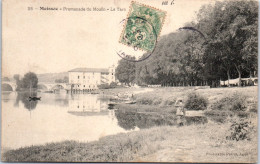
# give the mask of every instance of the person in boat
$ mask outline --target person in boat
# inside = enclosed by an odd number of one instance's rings
[[[177,101],[176,99],[175,105],[174,105],[176,109],[177,123],[178,126],[183,126],[185,122],[185,118],[186,112],[184,106],[183,101],[182,99],[178,99]]]

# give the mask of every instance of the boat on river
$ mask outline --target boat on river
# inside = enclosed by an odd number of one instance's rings
[[[33,97],[29,96],[28,100],[29,98],[29,101],[34,101],[41,100],[41,97]]]
[[[41,100],[41,97],[31,96],[31,85],[32,85],[30,81],[30,96],[28,98],[29,101],[34,101]]]

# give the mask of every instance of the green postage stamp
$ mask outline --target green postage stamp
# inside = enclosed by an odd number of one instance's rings
[[[161,29],[163,25],[166,14],[166,12],[154,8],[146,5],[140,4],[136,2],[132,2],[129,11],[124,28],[121,34],[119,42],[132,47],[135,49],[140,49],[145,51],[152,52],[155,47],[157,39],[160,33]]]

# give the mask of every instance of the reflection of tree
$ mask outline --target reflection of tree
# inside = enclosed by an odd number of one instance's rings
[[[130,130],[135,128],[136,126],[136,122],[135,113],[129,112],[121,112],[117,110],[115,111],[115,115],[118,121],[118,125],[123,128],[127,130]]]
[[[64,106],[65,107],[69,106],[69,102],[68,99],[55,99],[55,104],[58,104],[60,106]]]
[[[5,102],[9,102],[10,98],[9,99],[11,92],[2,92],[2,100]]]
[[[176,121],[175,117],[171,114],[167,113],[168,114],[156,113],[140,113],[128,112],[124,112],[117,110],[115,112],[115,116],[117,117],[118,123],[119,126],[127,130],[133,129],[136,127],[141,128],[139,129],[149,128],[155,126],[169,125],[173,125],[177,122]]]
[[[14,106],[18,106],[20,100],[21,102],[22,100],[22,104],[23,103],[25,108],[29,110],[29,111],[35,109],[37,105],[38,101],[29,101],[29,96],[33,96],[37,97],[37,92],[32,92],[30,95],[30,92],[18,92]]]
[[[36,108],[38,101],[31,101],[27,100],[23,102],[26,109],[28,109],[30,111]]]
[[[185,117],[186,125],[197,124],[203,124],[208,123],[208,121],[207,117],[203,116],[191,116],[187,117],[188,116]]]
[[[115,112],[115,116],[116,116],[118,121],[118,125],[126,130],[130,130],[135,128],[136,127],[141,128],[139,129],[151,128],[149,127],[168,125],[176,125],[177,123],[177,121],[175,115],[168,113],[148,113],[150,112],[145,113],[125,112],[119,111],[121,110],[116,110]],[[189,116],[185,117],[185,125],[200,124],[204,124],[208,122],[207,117],[203,116]]]

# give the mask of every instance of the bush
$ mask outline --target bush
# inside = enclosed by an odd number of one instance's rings
[[[116,88],[118,86],[116,82],[111,82],[110,84],[110,88]]]
[[[205,110],[207,107],[208,103],[208,99],[196,93],[193,93],[189,94],[188,98],[184,106],[187,110]]]
[[[101,89],[107,89],[116,88],[118,86],[116,82],[111,82],[110,84],[106,84],[108,83],[98,85],[98,88]]]
[[[251,140],[251,136],[254,131],[254,127],[251,123],[251,122],[246,121],[243,121],[239,122],[233,122],[233,124],[231,126],[229,132],[230,130],[230,135],[227,136],[226,139],[239,141],[240,140]]]
[[[234,113],[229,111],[224,111],[210,110],[211,111],[207,111],[204,113],[207,117],[211,118],[209,119],[211,120],[218,123],[224,123],[226,122],[228,117],[233,117],[234,115]]]
[[[257,108],[257,104],[252,104],[249,110],[249,112],[256,113],[257,113],[258,109]]]
[[[169,106],[174,105],[176,101],[175,98],[169,97],[171,98],[166,99],[163,104],[164,105]]]
[[[136,100],[137,103],[139,104],[148,105],[152,105],[153,104],[153,100],[147,97],[138,97]]]
[[[102,84],[98,85],[98,88],[101,89],[109,89],[110,87],[110,85],[108,84]]]
[[[212,105],[212,109],[215,110],[221,110],[238,111],[245,111],[246,109],[246,97],[242,95],[240,95],[236,93],[231,96],[232,97],[227,97],[223,98],[220,100],[216,102]]]

